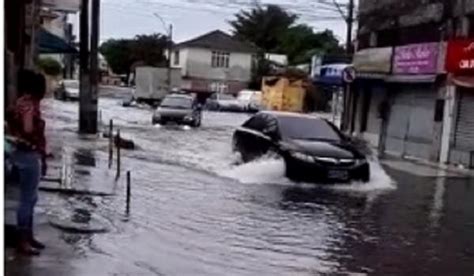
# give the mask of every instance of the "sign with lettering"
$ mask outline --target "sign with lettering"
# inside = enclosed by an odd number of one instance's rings
[[[448,45],[446,59],[446,71],[450,73],[459,74],[474,73],[474,40],[461,40],[457,41],[452,41],[448,42]]]
[[[439,43],[424,43],[422,44],[415,44],[396,47],[394,51],[393,68],[394,74],[434,74],[437,72],[437,68],[439,49]]]
[[[390,73],[391,63],[391,59],[393,51],[393,47],[386,47],[382,48],[376,48],[364,49],[355,53],[353,59],[353,63],[354,67],[357,72],[368,73]]]

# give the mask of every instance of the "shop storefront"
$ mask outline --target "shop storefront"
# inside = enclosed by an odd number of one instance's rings
[[[377,48],[365,49],[356,53],[353,60],[353,64],[356,71],[356,78],[351,88],[351,130],[360,135],[374,146],[378,146],[380,141],[380,136],[383,126],[383,121],[380,112],[380,108],[386,100],[388,94],[384,80],[389,75],[391,68],[391,60],[393,49],[392,47],[385,47],[383,48]]]
[[[326,97],[331,98],[331,103],[332,121],[340,128],[340,119],[343,112],[343,90],[346,85],[346,81],[344,79],[344,73],[348,68],[352,68],[351,64],[340,63],[335,64],[328,64],[320,66],[318,74],[313,77],[313,83],[317,86],[319,91]]]
[[[441,136],[438,125],[442,125],[442,120],[435,116],[435,108],[439,93],[440,85],[436,83],[438,75],[439,43],[426,43],[400,46],[394,49],[393,64],[393,73],[384,80],[390,88],[390,113],[386,130],[385,152],[407,157],[436,160],[439,155],[440,144],[436,138]]]
[[[446,71],[450,73],[449,82],[450,88],[455,96],[454,111],[451,117],[451,122],[448,122],[448,126],[450,126],[451,134],[449,138],[448,161],[453,164],[460,164],[466,167],[474,168],[474,40],[464,40],[460,41],[449,41],[446,60]]]

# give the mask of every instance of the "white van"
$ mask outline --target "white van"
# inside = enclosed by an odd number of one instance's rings
[[[249,90],[243,90],[238,93],[237,99],[243,106],[247,107],[246,109],[250,111],[258,111],[261,109],[262,105],[262,93],[261,91]]]

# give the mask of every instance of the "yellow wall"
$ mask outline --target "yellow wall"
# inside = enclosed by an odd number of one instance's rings
[[[264,77],[262,81],[263,104],[266,109],[280,111],[284,111],[301,112],[303,109],[305,94],[305,90],[303,86],[304,82],[303,80],[297,80],[290,83],[289,79],[282,77]],[[267,84],[267,82],[278,79],[274,85]]]

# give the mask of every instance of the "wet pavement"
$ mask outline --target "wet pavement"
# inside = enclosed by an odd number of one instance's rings
[[[462,177],[430,177],[382,166],[375,160],[371,162],[373,178],[368,184],[354,183],[329,187],[294,183],[284,177],[284,165],[281,160],[263,159],[248,164],[238,165],[239,158],[230,151],[232,131],[247,118],[247,114],[217,113],[204,113],[202,128],[190,129],[151,126],[151,110],[121,107],[121,95],[99,99],[103,122],[113,119],[124,137],[133,139],[139,148],[133,151],[123,151],[123,168],[132,172],[132,199],[130,216],[125,215],[125,183],[123,175],[115,186],[108,182],[114,171],[107,168],[107,138],[79,137],[75,132],[77,128],[77,103],[46,100],[44,104],[52,148],[61,159],[68,157],[80,172],[71,185],[115,193],[110,197],[87,195],[63,195],[42,192],[38,210],[39,234],[50,246],[41,257],[29,260],[6,255],[6,275],[474,275],[474,179]],[[107,232],[98,234],[70,233],[51,227],[50,222],[62,214],[72,217],[78,222],[96,220],[107,228]]]

